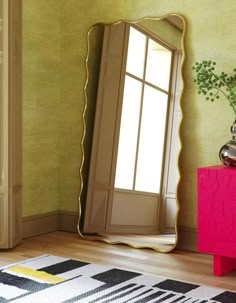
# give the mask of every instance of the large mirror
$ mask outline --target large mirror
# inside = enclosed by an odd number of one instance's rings
[[[88,43],[88,53],[86,62],[87,78],[85,89],[86,107],[84,113],[84,122],[85,130],[82,144],[84,156],[84,160],[81,172],[83,187],[80,197],[80,217],[78,228],[80,235],[87,239],[104,241],[111,244],[122,243],[138,248],[148,247],[163,252],[168,252],[175,248],[177,241],[178,191],[179,175],[178,160],[181,147],[181,142],[179,136],[179,129],[182,117],[180,102],[183,86],[183,82],[181,73],[184,59],[184,36],[186,28],[183,17],[175,14],[171,14],[158,18],[143,18],[134,22],[121,21],[111,24],[96,24],[89,31],[87,39]]]

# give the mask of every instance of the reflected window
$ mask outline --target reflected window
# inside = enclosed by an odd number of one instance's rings
[[[116,176],[115,187],[120,188],[132,190],[133,188],[135,166],[136,162],[137,144],[137,139],[139,132],[139,126],[140,112],[141,102],[142,84],[131,77],[127,76],[126,75],[125,80],[123,100],[122,111],[119,140],[118,149],[117,163],[116,168]]]
[[[126,72],[131,74],[140,78],[143,78],[145,60],[146,46],[146,36],[132,27],[130,27],[129,34],[128,52],[127,55]]]
[[[125,68],[125,80],[122,105],[120,130],[119,137],[115,179],[115,188],[155,193],[159,195],[161,182],[164,145],[165,140],[166,120],[168,106],[172,57],[172,51],[165,46],[159,41],[131,26],[130,25],[127,52],[127,58]]]

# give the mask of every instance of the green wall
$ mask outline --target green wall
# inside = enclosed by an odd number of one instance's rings
[[[23,35],[24,101],[23,168],[24,172],[23,179],[24,184],[23,197],[23,212],[25,216],[56,210],[77,211],[78,207],[77,199],[80,185],[79,169],[82,158],[80,142],[83,134],[83,125],[82,118],[84,107],[84,100],[83,89],[86,78],[85,62],[86,54],[86,36],[89,29],[93,24],[101,22],[109,23],[118,20],[135,20],[145,16],[160,16],[170,12],[182,14],[187,22],[186,45],[186,58],[183,72],[185,85],[182,101],[183,119],[181,129],[182,151],[180,157],[180,168],[182,176],[179,189],[180,205],[180,224],[187,227],[196,227],[196,167],[220,164],[218,157],[218,150],[230,137],[229,128],[234,117],[229,107],[224,100],[211,104],[206,102],[202,96],[197,94],[197,90],[192,81],[192,65],[196,60],[211,59],[217,61],[219,68],[230,71],[236,60],[235,18],[236,4],[234,0],[219,1],[207,0],[177,0],[173,1],[155,0],[85,0],[23,0]]]
[[[60,40],[61,36],[60,31],[60,21],[61,11],[54,1],[31,1],[23,1],[23,215],[27,216],[40,213],[53,211],[59,208],[60,190],[60,163],[61,153],[60,146],[61,136],[60,132],[61,128],[60,114],[61,98],[60,93],[61,71],[60,63],[61,59]]]

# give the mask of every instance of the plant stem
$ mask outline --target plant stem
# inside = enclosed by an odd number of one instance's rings
[[[236,118],[236,110],[235,106],[230,99],[226,93],[220,88],[213,85],[211,86],[213,87],[217,90],[221,92],[228,100],[230,104],[230,105],[233,109],[235,116]],[[231,88],[223,79],[218,77],[215,73],[211,72],[214,77],[223,82],[229,90],[229,92],[234,94],[234,93]]]

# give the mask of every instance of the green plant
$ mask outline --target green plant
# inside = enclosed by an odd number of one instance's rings
[[[229,101],[229,105],[233,108],[235,119],[236,117],[236,68],[233,69],[232,75],[228,75],[228,74],[224,72],[219,73],[215,72],[216,62],[208,61],[204,61],[200,62],[196,62],[193,67],[195,74],[194,82],[196,83],[198,89],[198,93],[206,96],[206,100],[213,102],[217,99],[219,99],[221,94]]]

